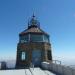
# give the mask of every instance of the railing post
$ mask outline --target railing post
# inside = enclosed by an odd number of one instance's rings
[[[34,71],[34,64],[32,63],[31,62],[30,67],[33,68]]]
[[[72,75],[75,75],[73,74],[74,70],[74,69],[71,69],[72,73]]]

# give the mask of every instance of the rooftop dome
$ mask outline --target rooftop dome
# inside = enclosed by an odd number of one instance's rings
[[[37,33],[41,34],[45,34],[49,35],[47,33],[43,31],[40,27],[40,23],[39,22],[34,15],[33,13],[33,15],[29,22],[28,23],[28,28],[19,34],[22,35],[29,33],[36,33],[37,35]]]
[[[34,14],[33,15],[28,23],[28,28],[36,27],[40,27],[40,23],[39,22],[36,18]]]

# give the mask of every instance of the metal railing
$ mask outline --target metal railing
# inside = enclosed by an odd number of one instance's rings
[[[61,61],[57,60],[52,60],[52,63],[59,64],[61,65]]]
[[[75,75],[75,69],[71,68],[70,66],[62,65],[61,61],[57,60],[55,60],[47,62],[50,64],[44,63],[42,67],[44,66],[44,69],[47,69],[57,73],[63,75]]]

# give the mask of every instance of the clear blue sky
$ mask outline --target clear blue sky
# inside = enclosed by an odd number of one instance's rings
[[[27,26],[28,19],[32,16],[33,12],[34,12],[39,21],[41,25],[41,28],[45,31],[49,33],[52,46],[52,49],[53,59],[57,59],[62,60],[70,61],[74,62],[75,60],[75,0],[0,0],[0,58],[4,59],[8,58],[12,59],[13,57],[13,60],[16,56],[16,49],[19,37],[18,36],[19,33],[24,30]]]

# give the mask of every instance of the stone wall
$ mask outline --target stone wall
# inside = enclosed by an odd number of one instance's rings
[[[48,50],[52,50],[51,49],[51,44],[47,43],[40,42],[42,43],[37,42],[36,44],[36,42],[32,43],[34,42],[30,42],[28,43],[22,43],[24,44],[19,43],[17,47],[17,57],[16,61],[17,59],[16,63],[16,67],[28,66],[26,67],[30,66],[30,65],[32,61],[32,54],[33,50],[41,50],[41,62],[46,61],[48,61],[48,53],[47,55]],[[26,60],[22,61],[21,59],[21,55],[22,51],[24,52],[25,51],[27,56]],[[51,55],[50,56],[51,61],[52,59],[52,53],[50,53]],[[50,52],[51,52],[52,51],[50,51]]]

